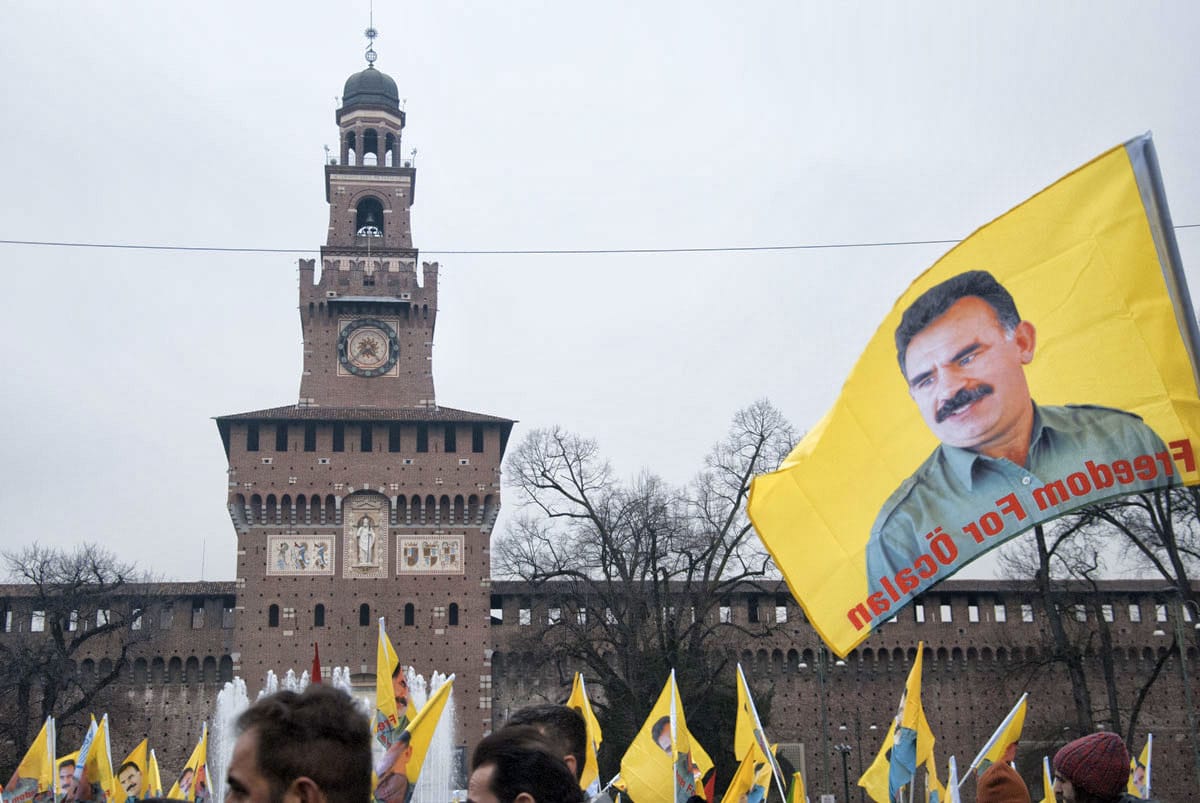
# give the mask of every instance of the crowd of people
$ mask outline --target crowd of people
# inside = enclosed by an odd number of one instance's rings
[[[238,721],[239,734],[228,771],[226,803],[359,803],[372,797],[370,723],[346,693],[328,686],[314,685],[299,693],[284,691],[261,700],[245,712]],[[586,803],[579,781],[586,752],[585,720],[575,709],[562,705],[538,705],[516,711],[502,727],[480,741],[471,753],[467,803]],[[1054,793],[1060,803],[1124,803],[1138,799],[1126,795],[1131,757],[1119,735],[1100,731],[1065,744],[1053,757]],[[976,779],[976,803],[1033,803],[1030,792],[1022,778],[1008,763],[1000,762],[987,767]]]

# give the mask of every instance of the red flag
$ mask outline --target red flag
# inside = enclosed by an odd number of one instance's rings
[[[706,799],[711,803],[715,800],[715,791],[716,771],[714,767],[709,774],[703,785]]]
[[[314,642],[314,653],[310,675],[310,683],[315,683],[319,684],[322,682],[321,673],[321,667],[317,642]]]

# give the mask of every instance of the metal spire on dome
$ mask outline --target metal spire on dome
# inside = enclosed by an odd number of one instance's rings
[[[377,38],[378,33],[373,24],[373,3],[371,1],[369,15],[369,26],[364,33],[368,40],[368,45],[365,52],[365,58],[368,64],[369,69],[373,68],[374,63],[378,57],[373,47],[373,41]]]

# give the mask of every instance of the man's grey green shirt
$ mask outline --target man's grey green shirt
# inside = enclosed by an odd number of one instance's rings
[[[893,578],[901,569],[911,569],[920,555],[931,553],[927,536],[939,527],[954,540],[959,555],[947,571],[952,572],[1009,537],[1077,507],[1122,494],[1133,493],[1178,483],[1178,476],[1172,466],[1169,477],[1160,454],[1169,451],[1161,439],[1137,415],[1110,408],[1087,405],[1035,406],[1030,447],[1025,467],[1003,458],[995,459],[964,449],[943,444],[886,500],[873,526],[866,551],[869,592],[881,591],[881,577]],[[1087,464],[1109,465],[1118,460],[1132,461],[1143,455],[1151,455],[1155,469],[1152,480],[1136,476],[1129,482],[1114,481],[1106,488],[1088,478]],[[980,543],[962,528],[976,522],[1010,494],[1014,495],[1022,510],[1029,514],[1016,527],[1014,517],[1005,518],[1005,531]],[[1088,483],[1077,477],[1064,498],[1068,477],[1082,471]],[[1071,493],[1087,486],[1088,493]],[[940,571],[937,580],[948,576]]]

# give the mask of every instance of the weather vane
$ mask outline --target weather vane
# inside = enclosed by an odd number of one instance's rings
[[[373,66],[377,58],[377,55],[373,48],[373,41],[377,38],[378,33],[373,24],[373,1],[370,6],[369,26],[364,33],[368,40],[368,45],[365,52],[365,58],[369,66]]]

